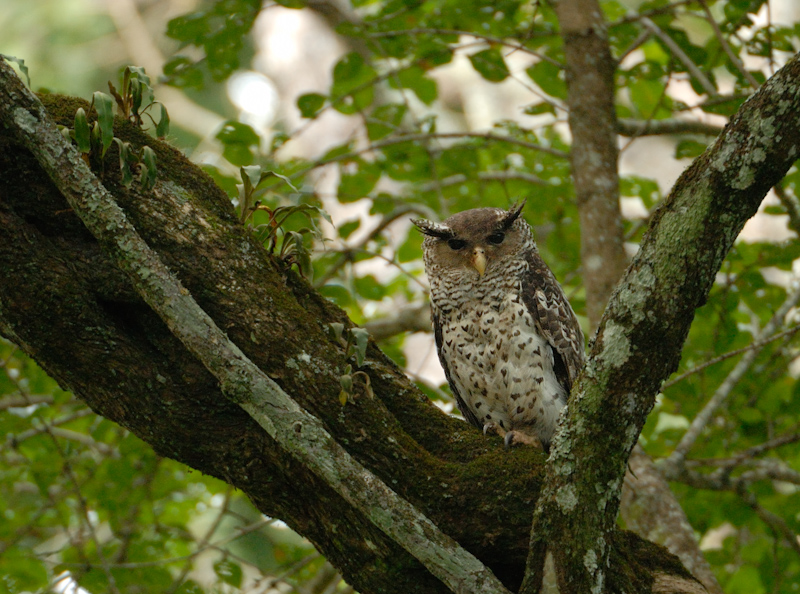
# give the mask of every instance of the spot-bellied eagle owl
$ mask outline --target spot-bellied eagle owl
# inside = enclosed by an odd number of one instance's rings
[[[433,324],[438,354],[457,404],[465,419],[485,432],[494,431],[505,437],[506,446],[516,443],[534,443],[547,451],[569,392],[584,362],[584,338],[576,317],[560,285],[540,256],[529,225],[520,216],[524,203],[505,210],[494,208],[478,208],[455,214],[441,223],[419,220],[412,221],[425,235],[423,246],[425,268],[430,281]]]

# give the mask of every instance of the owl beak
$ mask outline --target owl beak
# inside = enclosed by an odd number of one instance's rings
[[[472,263],[474,267],[478,272],[481,277],[484,273],[487,265],[487,262],[484,249],[480,248],[475,248],[473,252],[472,259]]]

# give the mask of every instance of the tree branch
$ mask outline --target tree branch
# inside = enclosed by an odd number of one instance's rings
[[[488,592],[507,593],[506,589],[480,561],[443,533],[427,518],[354,459],[337,443],[319,420],[304,410],[276,383],[257,367],[220,329],[139,235],[112,197],[48,117],[42,104],[26,89],[8,64],[0,58],[0,120],[36,158],[86,226],[126,274],[138,293],[162,319],[174,334],[219,381],[224,394],[240,406],[285,450],[310,469],[346,500],[366,514],[372,522],[419,560],[455,592]]]
[[[680,177],[668,199],[656,212],[639,251],[606,309],[586,366],[572,394],[564,426],[556,436],[544,487],[534,520],[536,526],[531,549],[534,553],[546,545],[554,553],[562,592],[601,591],[605,586],[608,562],[609,533],[613,531],[626,464],[662,381],[677,368],[680,352],[696,308],[704,303],[723,259],[747,220],[754,215],[768,190],[783,177],[796,158],[800,144],[800,59],[796,56],[745,103],[716,142]]]

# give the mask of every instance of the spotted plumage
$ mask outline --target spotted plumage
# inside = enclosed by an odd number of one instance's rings
[[[547,450],[571,387],[584,362],[584,339],[575,315],[555,277],[539,255],[530,227],[520,215],[524,203],[509,210],[482,208],[460,212],[441,223],[419,220],[413,222],[426,236],[423,245],[425,267],[430,281],[434,332],[439,356],[459,409],[468,421],[486,432],[492,430],[504,435],[507,445],[518,442],[537,443]]]

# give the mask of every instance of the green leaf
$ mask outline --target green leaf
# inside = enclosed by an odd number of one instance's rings
[[[159,103],[160,115],[158,123],[156,127],[156,134],[158,138],[162,138],[166,137],[169,132],[169,128],[170,122],[167,110],[163,104]]]
[[[354,114],[367,108],[373,101],[374,92],[373,85],[378,75],[373,68],[364,62],[363,58],[357,53],[351,52],[339,60],[333,70],[333,84],[331,88],[331,104],[338,111],[347,115]]]
[[[552,104],[545,102],[525,107],[524,112],[527,115],[535,115],[550,114],[555,115],[555,108]]]
[[[113,141],[116,143],[119,150],[119,157],[121,176],[121,182],[124,186],[129,188],[133,181],[133,173],[130,167],[131,156],[130,151],[130,143],[122,141],[118,138],[114,137]]]
[[[223,144],[223,155],[228,161],[237,166],[249,165],[254,161],[254,156],[251,147],[260,145],[260,138],[256,132],[248,125],[231,120],[227,120],[215,137]]]
[[[219,578],[225,583],[237,588],[241,588],[243,573],[240,565],[228,560],[224,560],[218,562],[213,565],[214,571]]]
[[[315,118],[327,99],[325,96],[318,93],[309,93],[300,96],[297,100],[297,106],[303,118]]]
[[[675,156],[676,159],[689,158],[695,158],[704,153],[707,148],[705,143],[689,140],[681,140],[676,147]]]
[[[143,84],[136,78],[132,78],[130,82],[130,91],[132,100],[131,105],[131,114],[135,116],[139,115],[141,106],[142,106],[144,98]]]
[[[259,184],[262,178],[262,169],[260,165],[254,165],[250,166],[244,166],[240,167],[240,176],[247,192],[252,192]]]
[[[355,351],[357,366],[361,367],[364,362],[369,341],[369,332],[363,328],[355,327],[351,329],[351,333],[355,339],[356,343],[356,349]]]
[[[628,84],[629,95],[632,103],[638,113],[647,118],[660,118],[669,116],[670,113],[664,106],[667,99],[663,82],[659,80],[639,79]]]
[[[166,62],[163,69],[165,82],[170,85],[181,88],[187,88],[202,89],[204,82],[204,76],[202,70],[187,57],[183,55],[175,55]]]
[[[381,300],[386,294],[386,287],[377,281],[373,275],[366,275],[365,276],[355,278],[353,282],[357,293],[363,297],[370,300]]]
[[[367,119],[366,125],[368,134],[370,140],[377,140],[397,131],[407,111],[406,105],[402,104],[387,104],[377,107]]]
[[[31,553],[27,554],[18,548],[13,547],[6,550],[0,558],[0,583],[6,587],[8,592],[12,594],[39,591],[46,591],[48,583],[48,572],[42,563]]]
[[[20,70],[26,77],[27,86],[30,87],[30,83],[29,70],[25,64],[23,59],[17,58],[13,56],[8,55],[0,54],[0,58],[13,62],[17,64]]]
[[[281,180],[285,183],[296,193],[300,193],[300,190],[293,185],[289,177],[270,170],[262,173],[261,174],[258,181],[257,186],[259,186],[267,179],[271,177],[277,178]]]
[[[418,66],[413,66],[400,71],[388,79],[392,88],[406,88],[412,90],[422,102],[428,105],[432,104],[438,95],[437,85],[435,81],[425,75],[425,71]]]
[[[527,69],[526,72],[542,91],[553,97],[566,100],[567,94],[566,84],[564,80],[564,73],[562,69],[549,61],[542,60]]]
[[[361,223],[360,219],[358,219],[353,221],[349,221],[338,226],[337,230],[339,235],[343,239],[347,239],[353,232],[359,228]]]
[[[343,342],[344,328],[344,324],[338,322],[334,322],[327,325],[330,330],[331,335],[337,342],[341,343]]]
[[[144,167],[142,179],[142,185],[144,190],[151,190],[155,185],[158,172],[157,170],[156,155],[152,148],[146,145],[143,149],[143,155],[142,162]]]
[[[482,77],[491,82],[499,82],[507,78],[510,74],[500,50],[496,46],[468,56],[473,67]]]
[[[729,594],[764,594],[766,591],[757,568],[750,566],[741,566],[734,574],[724,587],[725,592]]]
[[[94,107],[97,112],[101,135],[102,145],[102,150],[101,157],[105,155],[112,142],[114,135],[113,125],[114,121],[113,110],[114,101],[112,97],[105,93],[98,91],[93,94],[93,101]]]
[[[85,111],[83,108],[78,108],[75,115],[74,122],[75,141],[80,152],[87,154],[91,151],[91,130],[89,126]]]
[[[380,172],[376,166],[365,162],[360,162],[361,167],[353,173],[342,173],[340,179],[338,190],[338,196],[341,203],[349,203],[366,197],[374,187],[380,177]]]

